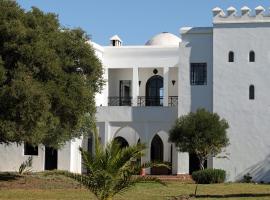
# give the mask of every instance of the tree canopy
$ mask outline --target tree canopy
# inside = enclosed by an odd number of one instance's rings
[[[95,93],[100,91],[103,83],[102,76],[102,67],[92,48],[87,42],[89,39],[86,33],[80,29],[70,29],[62,27],[59,23],[57,15],[50,13],[45,13],[38,9],[33,7],[30,11],[23,10],[15,1],[5,0],[0,0],[0,143],[8,144],[11,142],[19,143],[24,141],[33,144],[42,144],[56,147],[73,138],[78,137],[89,130],[94,123],[95,109],[95,103],[94,99]]]
[[[220,153],[221,153],[223,148],[229,144],[229,140],[227,136],[226,132],[229,126],[225,119],[221,119],[218,114],[209,112],[204,109],[198,109],[196,113],[191,112],[187,115],[182,116],[177,119],[169,134],[170,134],[169,139],[171,142],[175,143],[179,150],[183,152],[187,152],[196,154],[200,162],[200,168],[204,170],[204,163],[209,156],[215,156]]]

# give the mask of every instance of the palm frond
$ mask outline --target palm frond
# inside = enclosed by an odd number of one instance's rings
[[[134,176],[136,174],[143,168],[146,168],[156,166],[160,166],[167,167],[167,165],[160,163],[145,163],[141,165],[137,160],[141,158],[144,154],[146,147],[144,144],[139,144],[125,148],[121,148],[117,142],[112,142],[103,147],[95,134],[95,150],[92,155],[88,152],[82,149],[80,149],[82,156],[83,164],[87,170],[87,174],[83,175],[66,172],[64,174],[69,177],[74,179],[79,182],[87,188],[100,200],[105,200],[113,197],[115,194],[126,191],[129,188],[140,182],[154,182],[165,185],[162,181],[156,178],[152,177],[148,177]]]

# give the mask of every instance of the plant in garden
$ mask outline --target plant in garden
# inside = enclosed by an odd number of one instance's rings
[[[206,169],[202,170],[196,171],[192,173],[192,177],[195,182],[199,184],[207,184],[220,183],[224,183],[224,182],[226,178],[226,172],[224,170],[218,169]]]
[[[85,186],[95,195],[97,199],[102,200],[108,200],[113,198],[117,194],[123,192],[135,184],[139,182],[152,181],[163,184],[160,180],[154,178],[139,176],[133,176],[138,173],[142,168],[146,168],[154,166],[167,166],[163,164],[157,164],[147,163],[141,164],[135,161],[141,158],[146,147],[142,144],[138,144],[133,146],[122,148],[119,145],[116,141],[114,141],[108,144],[104,148],[96,138],[95,143],[95,150],[93,154],[81,149],[83,164],[87,172],[85,175],[69,173],[68,171],[64,174],[78,181]]]
[[[227,136],[226,132],[229,126],[225,119],[221,119],[218,114],[210,112],[204,109],[198,109],[195,113],[191,112],[187,115],[182,116],[177,119],[175,123],[170,132],[169,140],[176,144],[177,148],[182,152],[187,152],[196,154],[200,162],[200,170],[204,169],[204,163],[208,157],[217,155],[222,152],[223,148],[229,145],[229,140]]]
[[[31,156],[21,164],[19,168],[18,173],[21,175],[25,174],[23,173],[31,172],[32,168],[32,165],[33,157]]]

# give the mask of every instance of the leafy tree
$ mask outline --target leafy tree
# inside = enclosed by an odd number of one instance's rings
[[[83,164],[87,171],[86,175],[74,174],[69,172],[65,172],[64,174],[78,181],[88,188],[99,200],[108,200],[113,198],[117,194],[123,192],[135,184],[139,182],[153,181],[161,184],[165,184],[159,180],[155,178],[139,176],[134,176],[134,174],[137,174],[142,168],[146,168],[154,166],[167,166],[163,164],[146,163],[142,164],[135,162],[143,156],[146,147],[142,144],[138,144],[133,146],[122,148],[120,146],[116,141],[107,144],[104,148],[96,138],[95,141],[95,150],[93,154],[91,154],[87,151],[81,149]]]
[[[211,113],[203,109],[198,109],[196,113],[190,113],[177,119],[175,123],[170,132],[169,140],[177,145],[180,151],[192,153],[196,154],[200,162],[200,169],[204,169],[204,163],[209,156],[215,156],[220,153],[221,153],[223,148],[229,145],[229,140],[227,136],[226,131],[229,127],[228,123],[224,119],[220,119],[219,115],[215,113]]]
[[[78,137],[89,130],[94,125],[95,107],[94,99],[95,93],[100,91],[103,83],[102,76],[102,67],[100,61],[96,57],[92,48],[87,42],[89,39],[85,32],[80,29],[68,29],[60,26],[57,16],[51,13],[44,13],[37,8],[33,8],[29,11],[24,11],[15,1],[7,0],[0,0],[0,143],[8,144],[11,142],[21,143],[23,141],[33,144],[42,144],[56,147],[73,138]]]

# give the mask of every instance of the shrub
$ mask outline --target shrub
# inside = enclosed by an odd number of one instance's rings
[[[225,180],[226,176],[226,172],[224,170],[218,169],[204,169],[206,170],[201,170],[193,172],[192,175],[193,180],[197,183],[202,184],[208,184],[219,183],[223,183]]]
[[[251,177],[250,173],[248,173],[243,176],[243,180],[241,180],[245,183],[251,183],[252,181],[252,175]]]

